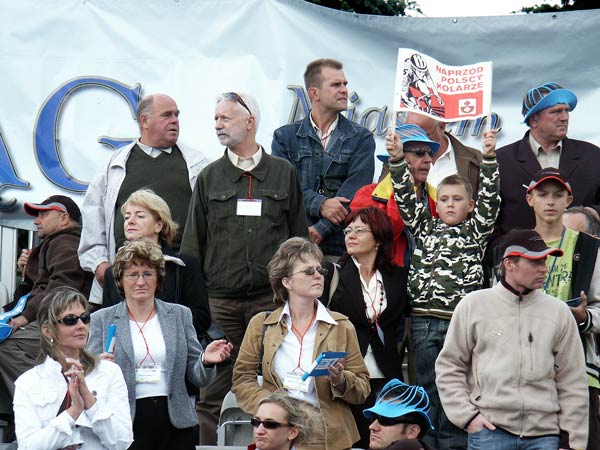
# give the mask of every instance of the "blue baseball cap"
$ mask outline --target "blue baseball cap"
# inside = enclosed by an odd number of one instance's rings
[[[363,415],[368,419],[375,415],[391,418],[396,418],[415,413],[423,418],[423,423],[431,429],[435,429],[429,417],[430,405],[429,397],[423,387],[419,386],[405,384],[397,379],[392,379],[381,390],[376,399],[374,406],[363,411]]]
[[[551,81],[546,84],[530,89],[524,97],[523,101],[522,112],[524,118],[522,123],[529,125],[528,120],[533,114],[558,104],[565,104],[569,106],[570,111],[574,110],[577,104],[577,97],[572,91],[563,88],[557,83]]]

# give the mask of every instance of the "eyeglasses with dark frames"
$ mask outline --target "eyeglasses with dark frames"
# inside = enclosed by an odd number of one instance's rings
[[[58,319],[57,322],[62,324],[66,326],[73,326],[77,324],[79,320],[81,320],[83,324],[89,324],[91,319],[91,314],[87,312],[86,312],[79,316],[73,315],[72,314],[64,316],[62,319]]]
[[[246,109],[250,116],[254,116],[253,115],[250,109],[246,103],[240,95],[234,92],[228,92],[224,94],[223,95],[223,96],[238,103],[239,104],[245,109]]]
[[[265,429],[276,429],[280,427],[291,427],[292,425],[290,424],[282,423],[272,420],[262,420],[258,418],[254,417],[250,419],[250,422],[253,427],[257,428],[262,424]]]
[[[320,275],[324,276],[327,275],[328,271],[329,270],[323,267],[316,267],[318,268],[312,267],[308,267],[300,271],[292,273],[290,276],[292,276],[296,274],[302,273],[308,276],[314,276],[317,271]]]
[[[382,416],[374,414],[369,419],[372,424],[376,419],[379,424],[384,427],[392,426],[400,424],[411,424],[414,422],[409,422],[406,418],[400,417],[393,418]]]
[[[426,147],[421,147],[423,148],[418,148],[404,149],[404,153],[414,153],[417,157],[421,158],[425,156],[427,154],[431,157],[433,157],[435,153],[430,148]]]

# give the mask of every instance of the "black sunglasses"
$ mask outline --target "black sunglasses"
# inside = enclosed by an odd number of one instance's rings
[[[434,155],[434,151],[428,148],[417,148],[415,149],[406,149],[405,148],[404,153],[414,153],[417,157],[421,158],[425,156],[427,154],[431,157],[435,156]]]
[[[78,320],[81,320],[83,324],[89,324],[91,319],[91,314],[87,312],[79,316],[73,315],[67,315],[61,319],[59,319],[56,321],[63,324],[66,326],[73,326],[77,324]]]
[[[404,424],[411,423],[413,422],[408,422],[405,418],[401,417],[392,418],[373,414],[370,418],[370,422],[373,423],[376,419],[380,425],[385,427],[392,426],[400,424]]]
[[[308,276],[314,276],[317,271],[320,275],[326,276],[328,272],[328,269],[321,267],[316,268],[312,267],[309,267],[299,271],[291,274],[290,276],[292,276],[296,274],[303,273]]]
[[[240,95],[234,92],[228,92],[224,94],[223,94],[226,98],[230,99],[238,103],[247,110],[251,117],[253,115],[249,108],[243,99]]]
[[[265,429],[276,429],[280,427],[289,427],[293,425],[277,422],[278,421],[268,420],[261,420],[255,417],[254,417],[250,419],[250,421],[251,425],[256,428],[260,426],[262,424]]]

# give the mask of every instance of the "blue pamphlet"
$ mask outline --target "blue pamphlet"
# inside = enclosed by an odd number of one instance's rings
[[[115,324],[109,324],[107,328],[107,336],[105,344],[105,352],[110,353],[114,353],[115,342],[116,330],[117,328]]]
[[[307,378],[311,376],[321,376],[328,375],[328,367],[336,364],[339,360],[344,358],[348,356],[348,352],[322,352],[316,359],[313,363],[309,370],[302,375],[302,381],[306,381]]]

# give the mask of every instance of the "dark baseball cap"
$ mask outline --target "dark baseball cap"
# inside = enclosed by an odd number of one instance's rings
[[[513,256],[521,257],[532,260],[536,260],[541,259],[547,256],[555,256],[559,257],[563,255],[563,250],[556,248],[548,247],[540,235],[534,230],[515,229],[508,232],[505,236],[502,244],[500,247],[502,259]]]
[[[68,214],[72,220],[79,222],[81,217],[81,213],[79,208],[75,202],[69,197],[61,195],[55,195],[48,198],[39,204],[33,203],[25,203],[24,208],[27,213],[32,216],[37,216],[40,211],[47,211],[54,210],[64,212]]]
[[[566,179],[564,172],[558,169],[551,167],[547,167],[537,172],[533,179],[530,183],[527,188],[527,194],[534,189],[540,184],[548,180],[554,180],[563,185],[566,190],[572,195],[572,189],[569,182]]]

